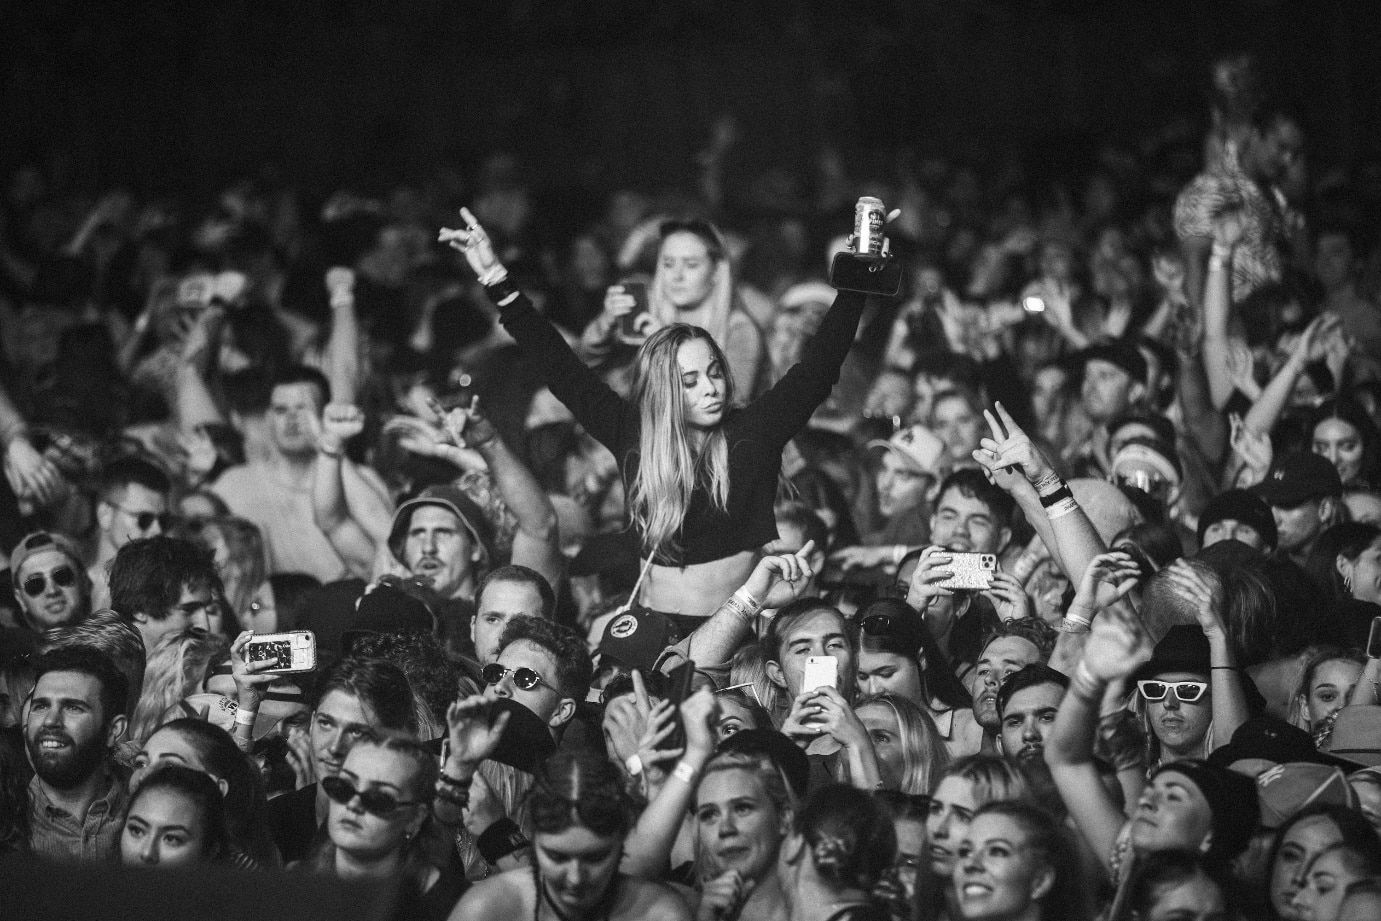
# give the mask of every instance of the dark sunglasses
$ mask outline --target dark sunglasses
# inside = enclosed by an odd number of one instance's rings
[[[22,585],[24,591],[30,598],[36,598],[46,591],[49,577],[57,587],[68,588],[75,584],[76,574],[70,566],[63,566],[53,570],[50,574],[36,573],[25,578]]]
[[[162,531],[169,531],[175,519],[171,513],[156,513],[148,511],[134,511],[115,504],[114,507],[132,517],[139,531],[147,531],[156,521]]]
[[[507,674],[512,673],[514,685],[523,690],[530,691],[540,685],[557,690],[548,683],[534,670],[524,667],[509,669],[497,663],[492,663],[483,667],[481,675],[486,684],[493,685],[499,684]]]
[[[1194,703],[1201,699],[1207,691],[1209,686],[1206,682],[1193,681],[1169,682],[1154,680],[1142,680],[1137,682],[1138,689],[1144,699],[1151,701],[1162,701],[1172,689],[1178,701],[1185,703]]]
[[[334,802],[344,805],[350,803],[355,797],[359,796],[361,808],[366,812],[380,818],[387,818],[402,806],[415,805],[417,801],[407,801],[399,800],[389,793],[380,789],[358,790],[348,781],[339,776],[323,778],[320,782],[323,792]]]

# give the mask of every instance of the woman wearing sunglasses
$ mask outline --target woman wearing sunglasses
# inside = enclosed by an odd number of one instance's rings
[[[624,400],[579,359],[554,328],[512,284],[489,239],[468,209],[461,209],[466,228],[441,230],[439,239],[462,252],[498,307],[504,327],[545,370],[548,385],[587,431],[612,452],[624,477],[630,513],[645,559],[644,577],[632,599],[656,610],[708,618],[750,575],[760,548],[778,537],[773,507],[783,448],[827,397],[851,345],[865,298],[842,291],[804,352],[804,357],[771,389],[743,409],[735,405],[736,387],[751,393],[753,380],[736,380],[722,347],[738,347],[715,339],[715,331],[678,321],[653,332],[637,350],[631,400]],[[690,235],[677,232],[667,240]]]
[[[1148,636],[1134,613],[1114,605],[1098,613],[1046,743],[1045,756],[1057,788],[1085,842],[1104,863],[1115,886],[1124,884],[1139,857],[1159,850],[1205,851],[1217,859],[1230,860],[1244,849],[1259,820],[1255,783],[1248,778],[1191,756],[1210,750],[1208,722],[1222,720],[1226,732],[1235,730],[1246,707],[1235,669],[1229,670],[1231,652],[1222,633],[1209,639],[1198,626],[1174,626],[1152,653]],[[1100,781],[1093,753],[1099,715],[1109,684],[1134,678],[1149,721],[1163,733],[1153,736],[1151,773],[1130,820]],[[1213,597],[1206,592],[1204,620],[1216,620]],[[1195,589],[1194,581],[1186,578],[1181,590]]]
[[[415,907],[426,918],[443,918],[459,896],[464,879],[429,862],[421,845],[421,835],[430,815],[430,803],[437,782],[436,758],[411,736],[383,731],[376,738],[360,741],[348,753],[338,775],[321,779],[321,788],[330,801],[326,826],[328,837],[304,863],[309,869],[345,880],[383,880],[405,878],[409,896],[421,899]]]
[[[451,921],[490,921],[494,919],[532,919],[540,921],[688,921],[691,913],[680,896],[664,885],[621,875],[625,839],[633,825],[634,807],[624,791],[621,775],[612,763],[591,753],[557,752],[541,766],[527,804],[532,816],[535,868],[517,868],[479,882],[468,891],[450,914]]]
[[[960,757],[978,750],[983,731],[974,719],[971,696],[954,673],[922,618],[900,599],[880,599],[866,606],[854,617],[859,629],[857,668],[859,693],[867,695],[890,694],[910,701],[924,708],[933,721],[951,756]]]

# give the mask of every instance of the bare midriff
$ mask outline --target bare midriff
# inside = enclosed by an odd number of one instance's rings
[[[680,567],[651,565],[642,586],[639,602],[652,610],[707,618],[746,581],[757,561],[759,555],[753,551],[744,551],[734,555],[703,563]]]

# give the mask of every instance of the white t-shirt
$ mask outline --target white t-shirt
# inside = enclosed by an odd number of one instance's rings
[[[234,515],[247,519],[259,527],[265,542],[269,574],[300,572],[310,575],[324,584],[349,576],[346,564],[314,522],[310,477],[299,487],[286,483],[270,465],[258,463],[230,467],[221,475],[211,489],[226,502]]]

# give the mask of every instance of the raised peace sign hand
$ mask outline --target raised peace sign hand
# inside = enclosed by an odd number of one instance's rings
[[[501,266],[486,231],[479,224],[477,219],[468,208],[462,207],[459,212],[467,224],[463,229],[442,228],[438,236],[439,242],[446,243],[456,250],[464,254],[468,263],[477,276],[482,279]]]
[[[1036,447],[1000,402],[995,404],[995,411],[984,410],[984,416],[989,426],[991,436],[981,439],[979,448],[972,452],[972,456],[986,471],[993,482],[1009,493],[1020,487],[1022,478],[1033,484],[1054,472],[1049,461]]]

